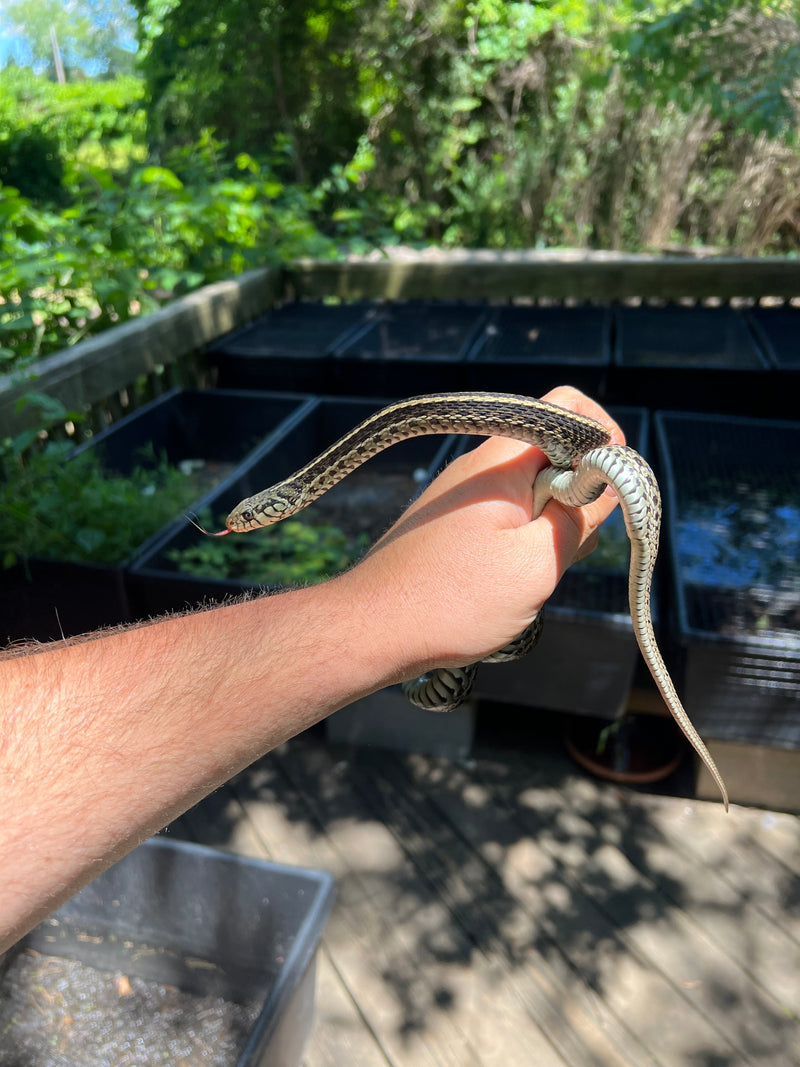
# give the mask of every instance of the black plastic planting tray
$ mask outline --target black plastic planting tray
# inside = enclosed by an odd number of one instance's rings
[[[221,387],[275,390],[327,391],[330,353],[344,342],[349,335],[369,322],[378,312],[379,305],[368,303],[347,303],[332,305],[300,302],[288,304],[261,317],[254,322],[217,342],[209,354],[218,367],[218,382]]]
[[[761,390],[768,365],[741,313],[729,307],[638,306],[615,309],[613,365],[610,373],[609,392],[615,401],[646,404],[653,408],[676,408],[682,410],[712,410],[727,413],[768,413],[767,393]]]
[[[349,430],[387,403],[373,398],[309,397],[300,417],[285,426],[285,432],[272,438],[269,445],[236,471],[236,475],[198,504],[198,509],[210,514],[210,521],[218,525],[240,500],[272,485],[311,460]],[[376,455],[323,497],[319,505],[311,506],[325,511],[336,506],[372,542],[396,519],[413,496],[444,464],[453,447],[451,438],[423,437],[402,442]],[[204,542],[201,534],[185,520],[151,543],[146,553],[139,555],[128,573],[131,601],[136,614],[143,617],[182,608],[210,599],[220,599],[262,586],[258,583],[219,576],[212,567],[203,575],[182,573],[172,556],[175,552]],[[231,536],[225,544],[242,544],[256,538],[270,538],[279,527]],[[398,485],[403,495],[395,511],[387,513],[387,498],[395,499]],[[307,519],[311,517],[311,508],[297,517]]]
[[[604,395],[607,370],[610,361],[611,313],[609,309],[589,306],[565,307],[509,306],[495,309],[468,357],[470,382],[473,388],[507,391],[539,396],[552,387],[568,382],[599,397]]]
[[[755,307],[748,311],[748,320],[754,335],[770,362],[771,370],[764,383],[764,389],[759,391],[768,397],[770,416],[795,418],[797,414],[797,399],[800,394],[800,307],[789,304],[779,306]]]
[[[629,543],[620,511],[616,509],[600,530],[600,545],[592,556],[569,568],[545,608],[545,626],[539,645],[525,658],[508,664],[484,664],[479,670],[476,686],[479,695],[500,701],[608,717],[620,711],[627,699],[639,655],[632,629],[628,603]],[[643,408],[609,408],[609,412],[624,430],[627,442],[647,456],[648,414]]]
[[[328,873],[273,864],[167,838],[152,838],[109,869],[30,933],[8,955],[33,951],[49,958],[76,960],[100,972],[122,973],[127,983],[140,979],[199,997],[211,997],[246,1007],[251,1021],[233,1061],[237,1067],[297,1067],[313,1021],[316,950],[333,901],[333,879]],[[88,1034],[86,1040],[104,1044],[104,1054],[115,1053],[113,1060],[102,1057],[94,1062],[135,1062],[129,1057],[145,1020],[137,1018],[133,994],[114,996],[113,1017],[97,1019],[98,1034]],[[85,998],[72,1004],[64,1002],[61,1016],[74,1018],[90,1007]],[[154,1049],[141,1047],[137,1062],[163,1062],[169,1048],[154,1059]],[[217,1009],[204,1003],[196,1009],[208,1013]],[[50,1044],[55,1048],[60,1036],[54,1029]],[[54,1055],[47,1063],[66,1062]],[[157,995],[152,1010],[158,1011]]]
[[[410,301],[384,304],[354,333],[335,348],[331,368],[335,392],[397,397],[416,393],[464,389],[469,384],[464,361],[486,319],[488,309],[485,304]]]
[[[761,343],[775,367],[781,370],[800,372],[800,307],[792,305],[769,307],[755,307],[749,310],[748,314]]]
[[[674,576],[678,641],[686,652],[685,704],[699,730],[709,737],[793,748],[800,748],[800,423],[677,413],[659,413],[656,420],[667,507],[669,544]]]
[[[199,465],[204,471],[204,483],[223,483],[240,463],[269,445],[271,433],[299,413],[308,399],[297,395],[234,391],[174,390],[135,411],[76,450],[76,454],[89,450],[99,453],[104,470],[128,476],[147,449],[158,457],[164,455],[171,464]],[[149,540],[115,563],[87,563],[35,558],[4,573],[0,594],[0,645],[12,639],[48,640],[78,634],[103,626],[124,623],[132,617],[123,573],[138,551],[145,551]],[[176,506],[176,522],[186,521]],[[153,532],[153,539],[163,534],[163,528]],[[147,508],[147,498],[142,499],[142,508]]]

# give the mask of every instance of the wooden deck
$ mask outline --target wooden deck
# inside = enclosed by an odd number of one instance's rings
[[[734,807],[727,817],[719,804],[637,793],[596,783],[579,773],[555,744],[536,751],[479,747],[473,760],[462,763],[371,750],[331,748],[317,730],[267,756],[185,816],[171,831],[242,853],[332,871],[339,894],[320,949],[315,1026],[304,1056],[304,1067],[645,1067],[727,1067],[800,1064],[800,820],[793,816]]]

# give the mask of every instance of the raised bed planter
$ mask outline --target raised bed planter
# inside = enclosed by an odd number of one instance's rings
[[[89,451],[98,453],[104,470],[127,476],[140,460],[144,449],[150,448],[158,456],[165,455],[171,465],[186,464],[187,478],[197,478],[198,497],[227,476],[251,453],[257,453],[274,429],[299,415],[307,401],[303,396],[218,391],[175,390],[148,404],[100,434],[75,452],[76,456]],[[0,598],[0,643],[22,639],[50,640],[128,621],[132,618],[123,572],[146,541],[116,563],[75,562],[35,558],[4,573]],[[142,508],[147,507],[147,497],[142,498]],[[194,468],[202,470],[199,478]]]
[[[522,659],[506,664],[481,665],[476,682],[477,695],[503,702],[611,718],[625,707],[639,656],[628,608],[628,577],[629,543],[619,508],[600,529],[600,546],[593,555],[569,568],[545,608],[545,627],[538,646]],[[609,408],[609,412],[624,430],[628,442],[647,455],[648,418],[644,408]]]
[[[487,305],[437,301],[411,301],[385,305],[359,330],[334,350],[331,366],[333,388],[337,393],[401,397],[427,392],[452,391],[468,387],[468,378],[464,362],[469,351],[486,319]]]
[[[800,423],[659,412],[656,422],[667,503],[669,546],[674,576],[677,638],[685,656],[684,704],[698,729],[707,738],[800,749],[800,429]]]
[[[611,313],[609,309],[589,306],[557,307],[512,306],[496,309],[468,356],[470,386],[474,388],[506,391],[538,396],[555,386],[567,383],[584,390],[596,397],[604,397],[610,354],[611,332]]]
[[[618,307],[615,312],[615,341],[609,383],[609,399],[616,403],[643,403],[663,409],[710,410],[728,413],[767,414],[769,392],[763,388],[768,362],[755,343],[742,315],[730,307]]]
[[[251,388],[267,390],[295,390],[324,393],[330,389],[330,353],[339,346],[357,329],[372,320],[378,312],[379,305],[363,302],[334,305],[304,302],[287,304],[221,340],[211,349],[210,358],[218,367],[218,386],[228,388]]]
[[[49,1057],[71,1040],[71,1063],[149,1063],[211,1062],[239,1067],[297,1067],[313,1021],[316,949],[333,900],[333,879],[324,872],[276,865],[166,838],[152,838],[104,873],[24,938],[8,955],[3,985],[30,979],[31,951],[39,953],[44,970],[30,990],[7,988],[0,1000],[21,1002],[0,1033],[0,1061],[4,1042],[13,1041],[12,1053],[20,1055],[30,1040],[30,1063],[46,1062],[35,1055],[35,1048],[52,1063],[68,1061]],[[216,1034],[232,1025],[242,1035],[229,1058],[200,1059],[204,1034]],[[38,1016],[32,993],[46,987],[48,974],[63,972],[57,996],[43,997]],[[181,1026],[169,1031],[157,1017],[170,1006]],[[108,1005],[107,1011],[93,1010],[94,1000]],[[195,1058],[185,1061],[187,1041]],[[59,961],[81,961],[81,968]],[[41,1021],[47,1011],[53,1020]]]
[[[768,382],[769,390],[770,416],[794,418],[797,412],[797,398],[800,393],[800,307],[789,304],[779,306],[763,307],[759,306],[751,308],[747,313],[748,321],[759,345],[767,355],[772,367]]]
[[[11,642],[41,641],[46,642],[124,623],[131,619],[123,568],[99,563],[70,562],[35,558],[6,570],[0,576],[0,648]]]
[[[788,304],[778,306],[766,307],[759,306],[748,309],[748,318],[756,330],[758,338],[776,368],[788,371],[800,372],[800,307]]]
[[[452,442],[431,437],[405,441],[377,455],[299,517],[341,526],[345,520],[356,524],[348,533],[364,533],[374,540],[397,518],[413,495],[444,464]],[[243,498],[261,490],[294,472],[359,422],[384,405],[375,399],[324,397],[311,400],[302,417],[297,420],[229,480],[198,504],[218,522]],[[137,559],[130,570],[131,596],[136,612],[143,616],[183,609],[203,601],[218,600],[261,587],[264,583],[221,577],[212,573],[199,576],[181,572],[171,555],[176,551],[201,543],[202,535],[185,520],[152,543]],[[232,545],[270,536],[273,531],[263,530],[228,540]]]

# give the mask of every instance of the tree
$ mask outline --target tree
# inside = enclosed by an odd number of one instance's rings
[[[89,76],[130,73],[134,68],[136,43],[135,28],[135,11],[126,0],[10,0],[4,6],[0,27],[8,39],[15,43],[10,53],[18,64],[32,67],[40,72],[53,70],[53,50],[51,36],[53,30],[65,65],[72,72],[78,70]]]
[[[317,181],[336,162],[345,163],[354,149],[361,124],[357,103],[358,69],[349,61],[359,22],[371,4],[354,4],[349,0],[219,0],[215,4],[175,3],[168,0],[137,0],[143,68],[148,88],[151,145],[158,151],[193,144],[206,129],[227,146],[231,155],[243,150],[261,157],[275,153],[276,144],[289,147],[294,178],[300,181]]]
[[[795,139],[800,125],[800,4],[793,0],[692,0],[672,7],[666,14],[638,21],[628,32],[615,36],[622,68],[631,85],[631,100],[676,104],[686,112],[705,104],[713,117],[731,128],[771,138]]]

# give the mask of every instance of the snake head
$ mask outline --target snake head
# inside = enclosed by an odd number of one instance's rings
[[[227,516],[225,524],[228,532],[246,532],[253,529],[270,525],[294,514],[304,506],[302,487],[295,482],[285,481],[262,492],[241,501]]]

